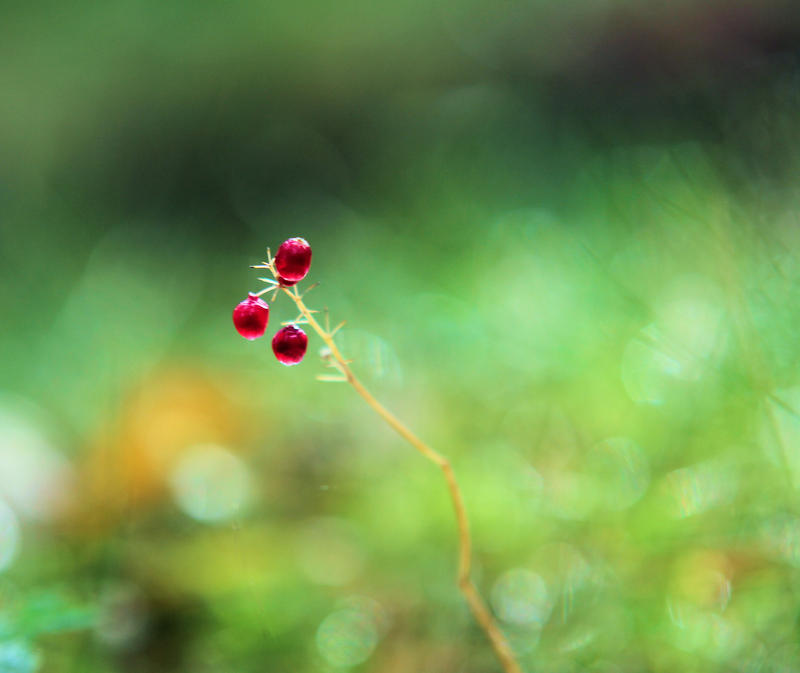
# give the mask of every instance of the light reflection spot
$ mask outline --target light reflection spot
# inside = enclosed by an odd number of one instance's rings
[[[318,650],[327,663],[333,666],[343,668],[355,666],[367,660],[373,652],[378,642],[378,629],[373,615],[354,606],[339,610],[328,615],[321,623],[316,634],[316,643]]]
[[[215,445],[198,445],[183,454],[169,478],[176,504],[183,512],[194,519],[205,522],[218,522],[230,519],[238,513],[248,504],[251,493],[250,477],[245,465],[240,459],[224,449]]]
[[[540,576],[533,572],[523,568],[516,568],[508,571],[499,578],[492,589],[491,596],[492,607],[500,619],[507,623],[519,625],[534,624],[543,624],[548,620],[552,605],[545,582]]]
[[[8,501],[22,517],[44,520],[51,520],[64,512],[74,496],[74,476],[71,466],[61,453],[47,440],[35,408],[0,393],[0,495]]]
[[[737,476],[730,467],[718,461],[708,461],[685,468],[680,468],[669,473],[666,477],[667,486],[673,497],[677,508],[677,515],[682,518],[692,516],[706,511],[712,508],[726,503],[732,500],[738,488]]]
[[[17,640],[10,640],[8,641],[0,642],[0,671],[12,673],[32,673],[39,669],[40,657],[38,653],[31,649],[27,643]]]

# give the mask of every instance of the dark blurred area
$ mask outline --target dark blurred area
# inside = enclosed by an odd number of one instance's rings
[[[651,4],[579,2],[565,8],[550,3],[507,5],[476,2],[455,6],[353,4],[348,8],[318,3],[296,10],[268,10],[255,3],[187,8],[119,3],[104,7],[63,10],[49,4],[5,9],[3,139],[7,193],[20,197],[36,186],[55,199],[120,213],[193,217],[205,227],[225,232],[217,241],[224,242],[253,215],[246,208],[287,200],[292,195],[322,194],[356,203],[375,201],[377,186],[403,201],[420,188],[405,168],[438,144],[482,164],[480,151],[523,155],[532,163],[546,163],[562,185],[576,169],[575,142],[592,149],[635,143],[702,141],[718,146],[721,162],[751,163],[767,110],[775,114],[791,103],[790,84],[795,76],[800,13],[796,3],[760,2],[673,3],[659,8]],[[760,147],[762,163],[775,162],[778,147]]]
[[[0,672],[67,671],[497,671],[499,666],[455,589],[455,526],[439,475],[385,428],[346,386],[321,384],[315,336],[303,365],[284,369],[272,358],[267,339],[245,343],[231,327],[230,310],[259,283],[252,266],[289,236],[305,236],[314,249],[309,302],[347,324],[340,343],[371,390],[454,462],[474,528],[477,582],[527,671],[789,671],[800,666],[797,632],[800,555],[800,347],[798,176],[800,172],[800,4],[774,1],[638,3],[609,0],[433,3],[176,3],[79,2],[0,5],[0,640]],[[271,327],[295,317],[287,301],[272,305]]]

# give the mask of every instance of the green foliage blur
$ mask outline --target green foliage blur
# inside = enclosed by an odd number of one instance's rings
[[[337,339],[369,389],[424,439],[451,459],[463,489],[475,539],[475,580],[527,672],[791,671],[800,669],[800,76],[800,16],[795,3],[772,1],[641,3],[612,1],[267,3],[55,2],[1,4],[0,10],[0,672],[495,672],[501,669],[456,588],[456,529],[442,475],[397,436],[345,385],[314,380],[324,370],[315,334],[303,364],[283,368],[269,350],[271,334],[295,315],[285,296],[273,302],[267,337],[248,343],[233,331],[230,311],[259,283],[254,265],[289,236],[305,236],[314,249],[307,302],[333,323],[348,321]]]

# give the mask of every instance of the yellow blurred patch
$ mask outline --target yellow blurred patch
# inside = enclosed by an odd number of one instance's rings
[[[121,408],[117,419],[104,431],[87,457],[81,472],[83,495],[71,521],[72,526],[91,532],[97,528],[104,529],[122,513],[153,505],[165,497],[167,477],[178,459],[187,451],[201,443],[219,444],[236,451],[247,443],[242,435],[248,425],[242,423],[244,412],[224,390],[224,382],[190,369],[173,367],[156,373],[143,382],[139,388],[132,392]]]

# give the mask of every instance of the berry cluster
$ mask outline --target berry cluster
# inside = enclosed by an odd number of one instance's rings
[[[287,323],[276,333],[272,341],[272,349],[279,362],[288,365],[298,364],[306,353],[308,338],[298,324],[308,324],[319,336],[327,347],[319,353],[327,367],[337,370],[338,374],[317,376],[318,381],[347,382],[380,417],[412,446],[442,471],[446,480],[455,512],[459,538],[458,565],[458,586],[464,595],[475,618],[488,637],[506,673],[522,673],[508,642],[481,598],[471,577],[471,541],[467,516],[464,508],[462,495],[449,461],[421,440],[375,398],[354,375],[349,366],[350,360],[345,359],[333,339],[344,321],[331,330],[326,309],[324,328],[312,314],[319,312],[308,308],[303,299],[313,285],[302,293],[294,285],[307,275],[311,260],[311,249],[307,241],[300,237],[287,240],[280,247],[275,258],[267,249],[267,260],[251,268],[270,270],[272,278],[258,278],[268,286],[257,293],[252,293],[233,310],[234,325],[242,336],[251,340],[264,335],[269,315],[269,305],[259,297],[268,292],[273,292],[273,299],[281,291],[294,302],[300,314],[295,320]]]
[[[267,281],[272,285],[259,293],[249,293],[247,298],[238,304],[233,310],[233,323],[240,335],[249,340],[254,340],[264,335],[269,320],[269,305],[259,296],[269,291],[276,291],[282,287],[291,287],[306,276],[310,267],[312,252],[307,240],[296,236],[282,243],[274,259],[268,261],[266,267],[272,270],[276,280]],[[308,338],[304,331],[292,322],[283,326],[272,338],[272,350],[279,362],[288,366],[295,365],[301,362],[307,350]],[[255,268],[266,268],[260,265]]]

